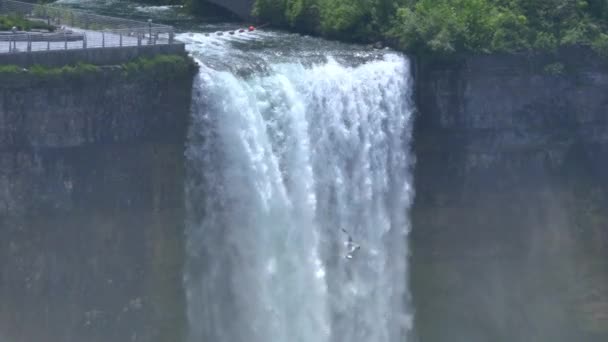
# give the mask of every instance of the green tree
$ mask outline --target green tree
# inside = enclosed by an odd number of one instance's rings
[[[371,29],[371,22],[372,20],[369,1],[365,0],[323,0],[321,3],[321,28],[323,33],[328,36],[335,37],[349,37],[354,40],[359,39],[372,34]]]
[[[320,32],[320,9],[318,0],[289,0],[286,5],[286,18],[290,26],[294,28],[297,28],[305,32],[316,33]]]
[[[256,0],[253,10],[253,15],[257,17],[261,20],[279,26],[283,26],[288,23],[286,17],[287,0]]]

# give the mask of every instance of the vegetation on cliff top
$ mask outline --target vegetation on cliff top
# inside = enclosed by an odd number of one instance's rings
[[[151,58],[141,57],[134,61],[122,65],[122,68],[126,75],[133,76],[143,74],[153,75],[180,76],[196,69],[197,67],[194,61],[189,57],[177,55],[158,55]]]
[[[44,22],[25,19],[24,17],[16,14],[10,14],[6,15],[0,15],[0,31],[8,31],[15,27],[21,31],[29,31],[32,29],[42,29],[51,31],[55,31],[55,27]]]
[[[304,32],[317,34],[331,38],[363,42],[385,41],[396,47],[419,54],[452,54],[458,52],[511,52],[525,50],[553,50],[561,46],[574,45],[587,45],[608,56],[608,1],[604,0],[256,0],[254,14],[262,21]]]
[[[186,56],[174,55],[158,55],[150,58],[141,57],[131,62],[118,66],[108,66],[108,67],[121,70],[124,76],[129,77],[150,77],[157,79],[177,77],[181,77],[186,73],[192,72],[196,69],[196,65],[193,60]],[[50,67],[39,65],[34,65],[28,68],[24,68],[14,65],[0,65],[0,80],[5,79],[12,79],[11,77],[25,76],[29,79],[40,81],[47,81],[67,79],[76,79],[92,75],[96,77],[105,67],[84,63],[79,63],[74,65],[68,65],[60,67]]]

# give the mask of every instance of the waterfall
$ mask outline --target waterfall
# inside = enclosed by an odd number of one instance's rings
[[[202,64],[194,89],[191,128],[186,152],[188,161],[187,200],[187,264],[185,274],[190,342],[403,342],[411,326],[412,315],[407,287],[408,211],[412,199],[410,146],[412,118],[411,82],[408,60],[399,54],[386,53],[380,57],[360,63],[350,63],[330,58],[312,63],[297,61],[268,62],[262,69],[245,74]],[[351,259],[346,258],[348,234],[359,247]]]

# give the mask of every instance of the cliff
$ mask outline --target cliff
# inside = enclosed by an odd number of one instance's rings
[[[183,215],[184,147],[189,114],[194,67],[185,57],[161,58],[162,63],[144,60],[121,66],[86,66],[58,69],[35,69],[3,75],[0,79],[0,337],[12,342],[127,341],[179,341],[184,329],[183,293],[181,280]],[[171,62],[181,59],[183,64],[176,68]]]
[[[592,52],[581,48],[572,48],[554,54],[470,56],[449,62],[418,61],[416,71],[416,94],[418,113],[415,131],[415,151],[417,158],[415,177],[416,197],[412,211],[412,284],[417,332],[422,342],[553,341],[607,341],[608,335],[608,215],[605,210],[608,196],[608,65]]]

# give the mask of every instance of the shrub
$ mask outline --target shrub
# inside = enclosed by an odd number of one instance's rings
[[[541,50],[554,51],[558,46],[558,41],[554,34],[547,32],[538,32],[535,40],[533,44],[533,48]]]
[[[83,63],[79,63],[75,65],[68,65],[61,67],[49,67],[38,65],[34,65],[28,69],[32,75],[42,79],[46,79],[66,77],[81,77],[85,75],[90,74],[97,73],[100,69],[100,67],[90,64]]]
[[[563,74],[565,70],[565,67],[563,63],[557,62],[555,63],[550,64],[546,65],[543,69],[543,72],[550,75],[554,75],[554,76]]]
[[[17,74],[23,72],[23,68],[20,67],[15,65],[0,65],[0,75],[2,74],[6,75],[7,74]]]
[[[256,0],[253,10],[253,15],[257,17],[261,20],[270,23],[274,25],[282,26],[287,24],[286,13],[286,0]]]
[[[123,71],[127,76],[148,75],[154,74],[155,75],[162,74],[166,76],[173,76],[182,75],[187,72],[196,68],[196,66],[190,58],[178,55],[158,55],[151,58],[141,57],[132,62],[127,63],[122,65]]]
[[[601,33],[593,42],[592,45],[593,50],[595,51],[601,56],[605,58],[608,58],[608,34]]]
[[[29,31],[32,29],[45,29],[50,31],[54,31],[55,27],[47,24],[44,22],[25,19],[22,15],[16,14],[9,14],[7,15],[0,15],[0,31],[8,31],[15,27],[21,31]]]

